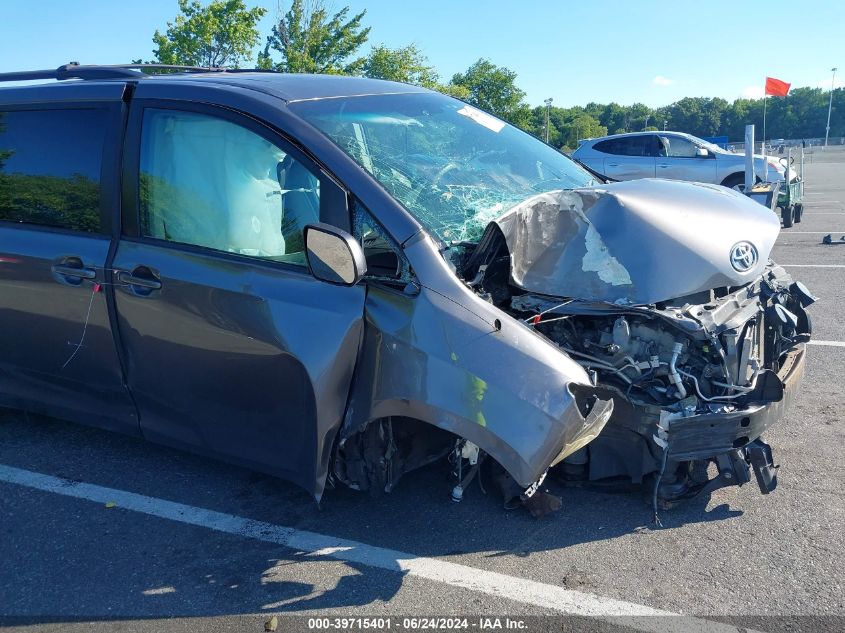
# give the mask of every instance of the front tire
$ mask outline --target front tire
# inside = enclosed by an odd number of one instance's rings
[[[794,206],[794,223],[800,223],[802,219],[803,211],[803,203],[799,203]]]
[[[784,228],[789,228],[793,226],[794,216],[794,206],[788,206],[781,209],[781,213],[782,223]]]
[[[743,173],[733,174],[734,175],[729,176],[722,181],[721,185],[735,190],[743,194],[744,190],[745,178]]]

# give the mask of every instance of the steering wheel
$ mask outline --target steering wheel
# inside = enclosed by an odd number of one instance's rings
[[[460,166],[453,162],[449,162],[440,169],[438,171],[433,178],[429,188],[433,189],[437,187],[444,176],[451,171],[458,168]]]
[[[413,199],[412,203],[415,204],[423,197],[435,192],[444,176],[448,173],[460,167],[457,163],[449,162],[438,170],[433,177],[430,183],[423,188],[419,189]]]

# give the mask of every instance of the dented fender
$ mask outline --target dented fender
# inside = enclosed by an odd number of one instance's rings
[[[610,416],[613,402],[596,402],[585,370],[532,330],[477,297],[470,291],[445,293],[443,288],[424,286],[414,296],[375,284],[369,287],[365,307],[365,331],[343,427],[340,432],[341,441],[376,420],[394,416],[417,419],[471,441],[500,463],[519,484],[528,488],[551,466],[596,437]]]

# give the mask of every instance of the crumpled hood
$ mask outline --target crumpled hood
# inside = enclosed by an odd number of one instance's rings
[[[762,274],[779,231],[779,219],[769,209],[732,190],[720,186],[658,179],[642,179],[537,195],[513,207],[493,222],[502,230],[511,256],[511,283],[528,291],[555,296],[629,304],[651,304],[718,287],[743,285]],[[746,255],[749,249],[742,244],[750,242],[757,257],[748,270],[740,273],[732,264],[732,254],[737,244]]]

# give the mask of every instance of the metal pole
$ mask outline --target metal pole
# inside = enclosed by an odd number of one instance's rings
[[[667,126],[668,122],[667,120],[664,120],[663,131],[665,131],[667,130]]]
[[[800,157],[800,179],[803,183],[804,175],[804,157],[805,153],[802,145]]]
[[[644,132],[648,125],[648,121],[650,117],[650,115],[647,115],[645,118]]]
[[[828,112],[826,128],[825,141],[824,146],[827,147],[830,128],[830,123],[832,104],[832,93],[834,88],[835,78],[835,74],[838,68],[834,67],[832,70],[832,74],[831,87],[829,101],[829,108]]]
[[[544,102],[546,106],[545,127],[545,142],[548,143],[549,141],[550,111],[550,107],[552,102],[552,98],[547,98]]]
[[[790,174],[792,162],[792,149],[790,146],[787,150],[787,164],[784,178],[786,182],[787,188],[790,181]]]
[[[746,125],[745,130],[745,190],[749,192],[754,183],[755,176],[754,171],[754,124]]]
[[[761,142],[761,154],[766,155],[765,149],[766,137],[766,111],[767,97],[768,96],[764,95],[764,105],[763,128],[763,132]]]

